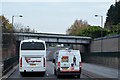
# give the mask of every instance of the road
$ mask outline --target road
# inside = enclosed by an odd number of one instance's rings
[[[53,69],[54,71],[53,67],[54,69],[54,65],[51,61],[47,61],[46,66],[47,68],[46,73],[43,77],[41,74],[35,74],[37,73],[31,74],[29,74],[23,77],[20,75],[18,67],[17,68],[14,73],[10,76],[8,80],[18,79],[23,80],[34,80],[32,79],[36,80],[47,79],[57,79],[57,78],[54,74]],[[47,49],[47,60],[51,60],[53,57],[54,52],[57,50],[62,49],[60,48],[51,47]],[[76,77],[72,77],[68,76],[63,78],[65,78],[65,79],[70,78],[76,79]],[[81,78],[87,78],[85,76],[81,75]],[[62,79],[63,77],[64,76],[61,77]],[[77,80],[79,80],[78,78]]]
[[[43,76],[40,75],[42,74],[38,74],[34,73],[36,74],[32,73],[34,74],[29,74],[23,77],[21,76],[19,72],[18,67],[17,68],[13,74],[9,77],[10,78],[6,80],[10,80],[16,79],[25,80],[34,80],[32,79],[36,80],[47,79],[54,79],[54,80],[58,78],[54,75],[53,69],[54,71],[53,67],[54,69],[54,65],[51,61],[47,61],[47,65],[46,63],[47,70],[45,75]],[[70,77],[68,76],[65,77],[63,76],[62,75],[60,79],[72,79],[70,78],[78,80],[80,79],[75,76]],[[81,78],[87,78],[87,76],[85,76],[82,74],[81,73]]]
[[[76,76],[60,76],[62,77],[58,79],[62,80],[60,79],[66,79],[81,80],[93,80],[94,77],[94,80],[106,80],[107,77],[108,79],[109,80],[119,80],[117,79],[118,77],[118,73],[115,69],[113,72],[111,68],[108,72],[108,69],[110,68],[105,69],[105,66],[103,69],[102,66],[100,66],[98,67],[98,66],[90,64],[83,63],[82,71],[81,76],[81,78],[77,78]],[[16,69],[13,73],[14,74],[10,75],[10,77],[6,80],[17,80],[15,79],[22,80],[56,80],[57,78],[54,74],[53,69],[54,71],[53,67],[54,69],[54,65],[51,61],[47,61],[46,65],[47,69],[46,68],[46,73],[43,77],[41,74],[32,73],[34,74],[28,74],[25,76],[24,77],[20,75],[18,67]],[[92,72],[97,71],[94,73]],[[94,68],[96,69],[91,69]],[[98,68],[97,70],[97,66]],[[89,69],[86,69],[87,68]],[[105,75],[102,75],[103,74]]]
[[[84,79],[83,80],[87,78],[87,80],[92,80],[94,77],[94,80],[98,80],[98,78],[114,78],[113,79],[114,80],[118,78],[118,70],[116,69],[114,69],[98,65],[91,64],[87,63],[83,63],[82,69],[81,78],[77,78],[75,75],[74,77],[72,76],[61,76],[60,80],[63,79],[70,79],[72,78],[72,80],[80,80]],[[53,67],[54,69],[54,65],[51,61],[47,61],[46,65],[47,69],[46,68],[46,73],[43,77],[41,74],[32,73],[34,74],[28,74],[25,76],[24,77],[20,75],[18,67],[16,69],[12,74],[12,76],[11,74],[7,80],[17,80],[15,79],[22,80],[48,80],[46,79],[51,80],[56,80],[57,78],[54,74],[53,69],[54,71]],[[52,48],[48,48],[47,51],[47,60],[51,60],[53,57],[53,55],[55,51],[60,49],[61,48],[57,48],[51,47]],[[111,79],[109,79],[111,80],[113,80]]]

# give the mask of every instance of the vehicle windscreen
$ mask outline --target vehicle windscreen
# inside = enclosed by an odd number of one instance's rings
[[[21,45],[21,50],[45,50],[45,45],[41,42],[23,42]]]

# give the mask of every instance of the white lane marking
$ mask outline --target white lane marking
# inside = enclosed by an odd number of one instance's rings
[[[49,75],[47,74],[46,74],[47,76]]]

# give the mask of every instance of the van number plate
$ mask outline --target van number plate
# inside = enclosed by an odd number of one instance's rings
[[[36,64],[30,64],[31,68],[32,67],[36,66]]]
[[[66,70],[69,68],[62,68]]]

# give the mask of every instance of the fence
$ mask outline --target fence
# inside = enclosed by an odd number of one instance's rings
[[[4,61],[3,62],[3,66],[4,64],[3,69],[3,73],[2,71],[3,75],[15,66],[18,62],[18,56],[16,56],[11,58],[10,58]]]

